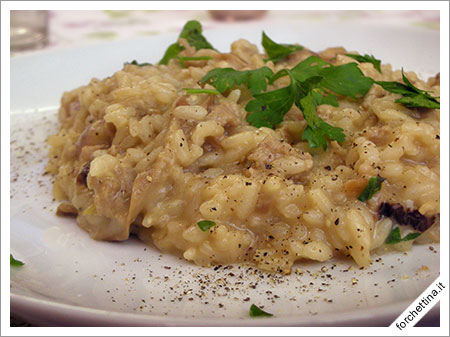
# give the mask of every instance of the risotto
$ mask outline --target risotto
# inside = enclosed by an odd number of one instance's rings
[[[251,261],[264,270],[289,274],[295,262],[305,260],[325,261],[340,256],[350,257],[361,267],[370,265],[372,253],[384,250],[409,250],[413,243],[439,242],[439,148],[439,109],[412,106],[398,100],[406,95],[389,89],[385,82],[406,84],[401,70],[393,70],[390,65],[367,62],[342,48],[330,48],[318,53],[297,46],[279,45],[290,50],[279,57],[270,57],[270,47],[262,55],[256,46],[245,40],[234,41],[230,53],[221,53],[211,47],[200,48],[181,33],[176,55],[155,65],[130,62],[105,80],[92,79],[89,84],[63,94],[59,111],[60,131],[49,138],[50,152],[48,171],[55,175],[53,194],[60,203],[58,214],[75,214],[78,224],[95,240],[119,241],[128,239],[131,233],[164,252],[178,255],[201,266]],[[270,92],[281,93],[292,87],[294,77],[280,76],[307,60],[314,60],[322,69],[310,93],[335,94],[336,101],[315,101],[316,124],[306,114],[306,102],[293,97],[284,114],[272,125],[257,125],[252,101],[260,101]],[[340,82],[334,91],[321,80],[327,76],[325,69],[339,69],[352,63],[361,76],[373,82],[364,95],[351,97],[340,92],[345,83]],[[421,95],[439,96],[439,75],[425,82],[409,71],[403,74]],[[223,88],[206,75],[216,68],[229,68],[233,74],[247,74],[246,80],[237,80]],[[314,125],[326,125],[341,133],[334,138],[329,131],[316,145],[308,132],[317,130]],[[256,89],[248,71],[269,68],[260,81],[262,87]],[[258,113],[266,113],[283,102],[260,104]]]

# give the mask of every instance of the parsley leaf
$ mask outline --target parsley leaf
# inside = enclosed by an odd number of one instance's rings
[[[293,52],[304,49],[304,47],[299,45],[285,44],[279,44],[270,39],[263,31],[262,36],[262,45],[268,57],[265,61],[270,61],[276,62],[283,59]]]
[[[323,89],[319,88],[315,88],[315,89],[311,91],[311,93],[317,106],[320,105],[325,104],[337,107],[339,106],[337,99],[337,97],[331,94],[327,94]]]
[[[305,120],[308,124],[302,135],[302,140],[306,140],[311,148],[322,147],[325,151],[327,148],[327,141],[325,137],[326,136],[331,139],[341,142],[345,141],[345,134],[343,133],[343,129],[331,126],[331,125],[323,121],[316,113],[317,104],[311,92],[310,92],[299,101]]]
[[[407,234],[404,238],[401,238],[400,230],[399,227],[395,227],[388,236],[385,241],[386,244],[397,244],[397,243],[411,240],[415,239],[421,235],[421,233],[411,233]]]
[[[25,264],[21,261],[15,259],[11,253],[10,256],[10,266],[14,266],[19,267],[24,265]]]
[[[415,92],[410,89],[404,84],[398,82],[380,81],[376,81],[375,83],[381,86],[385,90],[390,92],[407,96],[415,95]]]
[[[320,76],[320,71],[325,67],[330,65],[320,58],[316,56],[311,56],[299,63],[293,68],[290,71],[294,76],[297,81],[303,82],[312,77]],[[272,81],[278,78],[275,75]]]
[[[338,66],[334,66],[324,61],[316,56],[311,56],[294,67],[290,71],[295,79],[300,82],[304,82],[313,77],[322,77],[320,85],[338,94],[355,98],[365,95],[371,87],[374,81],[370,78],[365,76],[355,63],[349,63]],[[272,81],[281,76],[277,73],[272,79]]]
[[[197,224],[201,231],[205,232],[211,228],[216,225],[216,223],[212,221],[208,220],[204,220],[197,222]]]
[[[363,202],[370,200],[373,196],[376,193],[381,190],[381,188],[382,182],[386,180],[385,178],[378,176],[374,177],[371,177],[369,180],[367,185],[358,198],[358,200],[362,201]]]
[[[202,34],[202,28],[201,23],[195,20],[192,20],[187,22],[180,33],[179,37],[187,40],[187,42],[197,50],[204,49],[215,49],[206,39]]]
[[[425,95],[417,95],[413,97],[404,97],[396,100],[397,103],[400,103],[404,105],[409,108],[421,108],[440,109],[440,103],[435,100],[434,98],[432,99],[427,98]]]
[[[349,63],[338,66],[331,66],[320,70],[320,75],[324,77],[320,85],[338,94],[355,98],[361,97],[365,96],[373,84],[374,82],[371,78],[365,77],[361,70],[358,67],[356,63]]]
[[[255,99],[250,101],[245,107],[246,111],[252,113],[247,117],[247,121],[255,127],[265,127],[272,128],[282,122],[285,114],[288,112],[294,103],[296,93],[290,86],[279,89],[254,95]]]
[[[375,69],[380,73],[382,73],[381,68],[381,61],[377,59],[372,55],[364,54],[366,55],[350,54],[346,54],[346,56],[350,57],[356,60],[361,63],[372,63]]]
[[[167,65],[170,59],[176,58],[180,52],[184,50],[185,48],[177,42],[169,46],[165,53],[163,57],[160,61],[159,64]]]
[[[215,95],[220,94],[220,92],[216,90],[211,89],[195,88],[183,88],[183,90],[185,90],[187,94],[191,95],[192,94],[206,94]]]
[[[267,89],[267,84],[266,79],[269,79],[274,75],[271,69],[267,67],[262,67],[254,70],[239,71],[229,68],[215,68],[208,72],[201,80],[202,83],[209,83],[217,89],[221,94],[235,86],[246,83],[253,95],[260,93]]]
[[[131,61],[133,62],[126,62],[124,65],[128,64],[135,65],[139,67],[146,66],[150,66],[153,64],[149,63],[139,63],[135,60]]]
[[[416,88],[408,79],[404,73],[402,68],[402,77],[405,84],[397,82],[381,81],[374,82],[381,86],[385,90],[394,93],[402,95],[403,97],[396,100],[395,103],[400,103],[404,105],[409,108],[418,108],[418,107],[434,109],[440,109],[440,103],[436,99],[440,97],[434,97],[429,94],[429,92]]]
[[[187,22],[180,33],[179,38],[183,38],[187,40],[187,42],[197,50],[204,49],[214,49],[213,47],[206,39],[202,34],[202,27],[200,23],[196,20],[192,20]],[[176,58],[180,52],[184,50],[185,48],[177,42],[176,42],[169,46],[159,64],[167,65],[170,59]]]
[[[252,304],[249,311],[249,315],[252,317],[272,317],[273,315],[273,314],[266,312],[261,309],[257,306],[253,304]]]

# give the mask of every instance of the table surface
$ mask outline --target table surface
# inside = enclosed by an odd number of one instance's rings
[[[49,43],[42,49],[49,50],[82,46],[107,41],[126,39],[142,36],[156,35],[169,32],[179,32],[187,20],[197,20],[201,22],[204,30],[225,27],[234,21],[219,21],[214,19],[208,11],[154,11],[150,10],[142,11],[117,11],[105,10],[103,11],[49,11]],[[289,24],[289,22],[334,22],[338,23],[345,22],[368,24],[373,23],[409,27],[417,27],[429,30],[440,30],[440,15],[438,11],[322,11],[268,11],[260,18],[255,21],[268,27],[272,24],[280,23]],[[26,50],[12,53],[12,57],[22,54],[26,54],[32,51]]]
[[[217,21],[206,11],[155,11],[151,10],[133,11],[120,11],[104,10],[102,11],[49,11],[49,43],[42,50],[55,50],[67,48],[80,47],[106,41],[123,40],[135,37],[156,35],[171,32],[179,32],[187,20],[197,20],[201,22],[205,31],[209,29],[225,27],[233,22],[229,20],[223,21]],[[303,22],[348,22],[366,24],[379,23],[408,27],[417,27],[429,30],[440,30],[440,18],[439,11],[268,11],[255,22],[269,26],[276,23]],[[9,324],[13,327],[32,326],[19,317],[11,315]],[[432,319],[426,316],[415,326],[439,326],[441,321]],[[25,50],[18,52],[12,52],[11,57],[28,54],[37,50]]]

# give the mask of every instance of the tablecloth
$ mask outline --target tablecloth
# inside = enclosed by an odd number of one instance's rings
[[[69,10],[65,11],[49,11],[49,42],[43,49],[52,50],[68,47],[74,47],[97,43],[103,41],[124,39],[141,36],[155,35],[170,32],[178,32],[187,20],[199,20],[205,30],[227,26],[229,22],[215,20],[207,10],[185,11],[180,10],[168,11],[140,10],[120,11],[116,10],[88,11]],[[399,26],[413,26],[431,30],[440,30],[440,16],[439,11],[366,11],[349,10],[335,11],[323,11],[311,10],[305,11],[283,10],[281,11],[267,11],[258,21],[268,26],[281,22],[288,24],[292,22],[340,22],[389,24]],[[30,50],[12,53],[12,56],[29,53]]]

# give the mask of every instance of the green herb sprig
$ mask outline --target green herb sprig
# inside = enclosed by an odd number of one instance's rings
[[[268,57],[265,61],[271,61],[276,62],[281,60],[285,58],[292,53],[304,49],[304,47],[299,45],[287,44],[281,44],[277,43],[272,40],[263,32],[262,35],[262,45]]]
[[[390,233],[385,241],[386,244],[396,244],[401,242],[413,240],[420,236],[422,234],[420,233],[411,233],[407,234],[404,238],[401,238],[400,230],[399,227],[395,227]]]
[[[183,89],[188,95],[203,94],[216,95],[220,94],[220,92],[216,90],[212,89],[194,88],[183,88]]]
[[[257,306],[253,304],[252,304],[249,310],[249,315],[252,317],[271,317],[274,315],[272,314],[267,312],[261,309]]]
[[[416,88],[408,79],[404,73],[402,68],[402,77],[405,84],[397,82],[381,81],[374,82],[381,86],[385,90],[394,93],[402,95],[403,97],[396,100],[395,103],[400,103],[404,105],[409,108],[421,108],[440,109],[440,103],[436,99],[440,97],[434,97],[429,94],[429,92]]]
[[[273,128],[283,120],[284,116],[294,104],[302,110],[303,116],[308,125],[302,136],[302,140],[307,140],[310,147],[314,148],[321,147],[326,151],[327,143],[326,137],[339,142],[345,141],[345,135],[342,129],[331,125],[323,121],[317,114],[316,109],[318,105],[327,104],[338,106],[337,97],[332,93],[351,97],[356,99],[365,95],[373,84],[373,80],[363,75],[355,62],[338,66],[334,66],[315,56],[311,56],[291,69],[284,69],[275,74],[270,80],[271,83],[284,76],[290,76],[290,85],[281,89],[253,95],[254,99],[247,104],[246,110],[251,113],[247,118],[248,122],[257,127],[263,126]]]
[[[228,90],[230,90],[234,87],[243,84],[247,84],[253,95],[260,93],[268,88],[266,80],[270,79],[274,75],[271,69],[267,67],[262,67],[254,70],[239,71],[229,68],[215,68],[208,72],[201,80],[202,83],[208,83],[215,87],[220,93],[224,93]]]
[[[169,60],[176,58],[177,58],[179,53],[185,49],[184,47],[177,42],[169,46],[165,53],[163,57],[160,61],[159,64],[166,65],[168,64]]]
[[[200,23],[195,20],[191,20],[186,23],[181,32],[178,38],[183,38],[187,40],[187,42],[197,50],[204,49],[215,49],[207,40],[202,34],[202,27]],[[159,64],[167,65],[170,59],[177,58],[179,53],[185,49],[185,47],[176,42],[169,46]]]
[[[18,260],[14,258],[12,254],[10,254],[10,266],[12,266],[19,267],[24,265],[24,263],[23,262]]]
[[[216,225],[216,223],[212,221],[208,220],[203,220],[198,222],[197,223],[197,224],[201,231],[205,232]]]
[[[370,178],[367,185],[358,198],[359,201],[365,202],[371,199],[375,193],[376,193],[381,190],[381,186],[383,182],[383,181],[387,180],[384,178],[379,176],[375,176]]]

